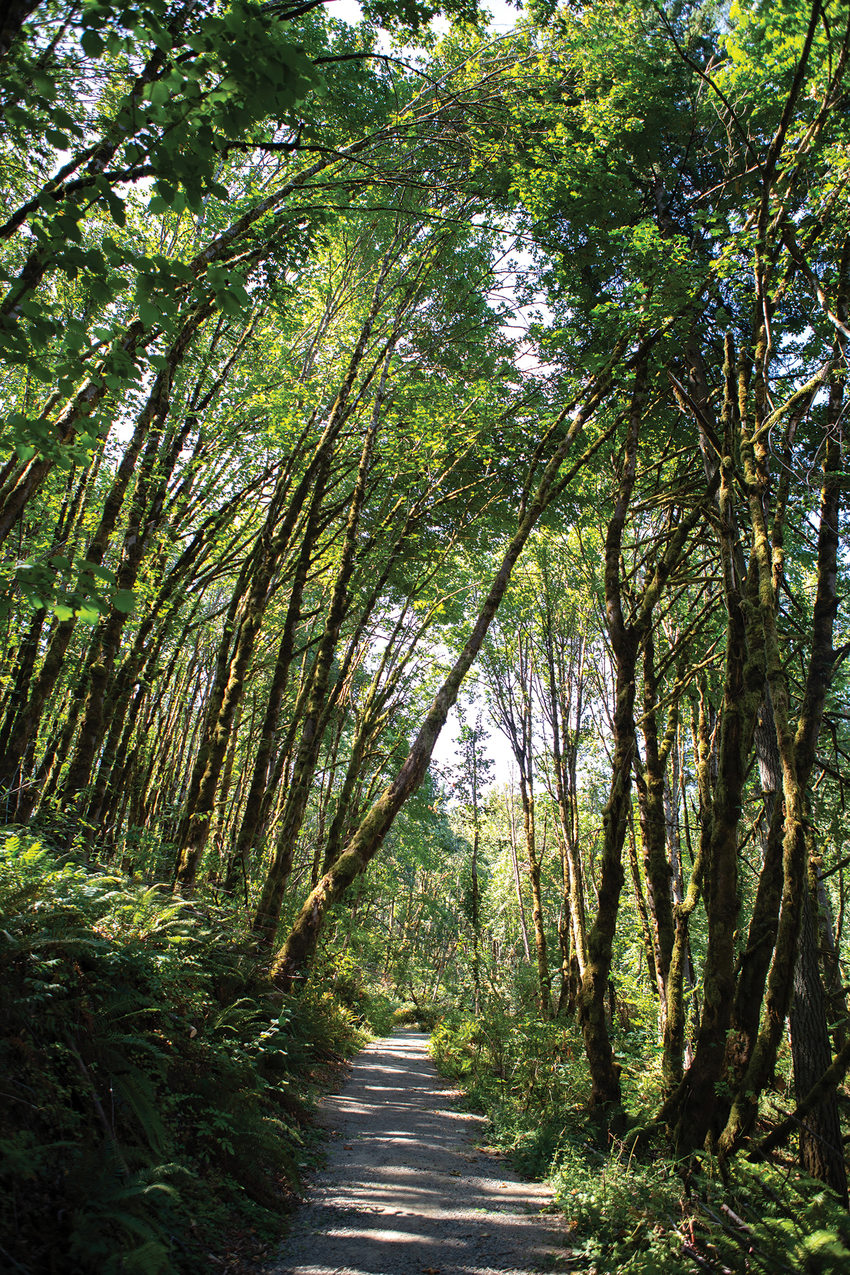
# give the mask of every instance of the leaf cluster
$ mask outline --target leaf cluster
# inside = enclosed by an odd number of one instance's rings
[[[4,1190],[11,1202],[0,1224],[0,1245],[22,1270],[40,1271],[57,1251],[68,1254],[68,1272],[177,1272],[203,1269],[206,1251],[230,1230],[253,1231],[255,1248],[274,1235],[305,1158],[306,1073],[320,1057],[337,1055],[362,1039],[354,1021],[319,991],[310,1005],[274,1004],[253,977],[249,944],[237,924],[222,911],[174,899],[157,885],[147,886],[59,859],[31,838],[7,835],[0,850],[0,943],[3,1098],[0,1120]]]

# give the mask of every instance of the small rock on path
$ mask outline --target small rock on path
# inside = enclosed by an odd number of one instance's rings
[[[457,1109],[458,1092],[439,1077],[427,1053],[427,1035],[405,1030],[367,1047],[358,1057],[341,1092],[321,1103],[320,1120],[333,1131],[326,1166],[317,1176],[306,1203],[298,1209],[278,1260],[267,1269],[267,1275],[529,1275],[533,1272],[568,1269],[568,1242],[562,1218],[542,1212],[552,1197],[543,1185],[521,1181],[500,1159],[477,1148],[474,1139],[482,1137],[483,1118]]]

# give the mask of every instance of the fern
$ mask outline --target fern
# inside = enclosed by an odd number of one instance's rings
[[[276,1233],[285,1192],[295,1186],[304,1143],[297,1118],[305,1082],[297,1071],[360,1040],[352,1015],[320,990],[283,1009],[255,979],[251,938],[231,913],[164,895],[161,887],[124,881],[113,873],[94,872],[20,834],[0,836],[0,1054],[0,1148],[8,1205],[0,1214],[0,1250],[29,1272],[55,1268],[59,1253],[67,1275],[168,1275],[209,1269],[206,1254],[229,1225]]]

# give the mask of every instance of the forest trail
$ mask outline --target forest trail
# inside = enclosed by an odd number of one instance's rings
[[[501,1159],[478,1148],[484,1118],[459,1110],[456,1090],[439,1077],[427,1053],[427,1035],[403,1030],[366,1048],[358,1057],[342,1090],[321,1103],[321,1122],[332,1131],[326,1167],[316,1177],[306,1203],[298,1211],[278,1261],[266,1269],[268,1275],[529,1275],[533,1272],[569,1269],[567,1236],[561,1217],[543,1212],[552,1195],[543,1185],[521,1181]]]

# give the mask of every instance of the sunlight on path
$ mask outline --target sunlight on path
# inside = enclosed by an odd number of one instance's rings
[[[538,1270],[568,1270],[566,1236],[558,1215],[540,1214],[552,1198],[544,1186],[520,1181],[500,1158],[477,1150],[474,1140],[482,1135],[483,1119],[457,1109],[457,1092],[440,1079],[427,1054],[427,1035],[404,1031],[368,1047],[358,1057],[342,1092],[322,1102],[322,1122],[332,1130],[327,1166],[317,1179],[306,1203],[295,1215],[292,1231],[269,1275],[527,1275]]]

